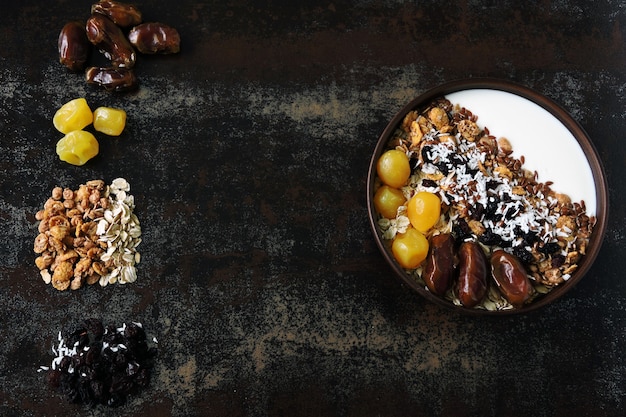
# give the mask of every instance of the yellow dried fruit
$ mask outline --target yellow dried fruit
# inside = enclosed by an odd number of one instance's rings
[[[67,134],[73,131],[80,130],[84,128],[93,122],[93,114],[85,98],[78,98],[65,103],[62,107],[58,109],[53,118],[53,124],[57,130],[62,133]]]
[[[93,124],[95,130],[111,136],[119,136],[125,128],[126,120],[126,113],[124,110],[110,107],[98,107],[93,114]]]
[[[80,166],[85,164],[89,160],[97,155],[99,151],[99,145],[94,135],[89,132],[78,130],[67,134],[56,144],[56,152],[61,160],[71,164]]]

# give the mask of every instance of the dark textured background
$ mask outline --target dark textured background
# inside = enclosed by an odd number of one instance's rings
[[[177,27],[183,39],[180,55],[167,57],[140,57],[136,70],[142,86],[137,93],[117,96],[87,86],[80,76],[68,73],[57,61],[56,39],[64,22],[88,17],[91,1],[23,1],[0,4],[0,367],[0,416],[87,415],[224,416],[619,416],[626,407],[626,316],[624,188],[626,76],[626,1],[307,1],[140,1],[145,20],[159,20]],[[602,252],[587,277],[558,303],[528,315],[499,318],[465,317],[430,304],[399,285],[375,246],[367,220],[365,177],[376,139],[395,112],[416,95],[442,82],[480,75],[515,81],[545,94],[569,111],[589,133],[605,166],[610,189],[611,216]],[[43,284],[33,263],[34,215],[55,185],[73,187],[97,177],[109,182],[119,176],[129,179],[144,232],[138,282],[129,286],[95,287],[61,293]],[[87,409],[68,404],[47,388],[37,368],[51,360],[50,346],[58,330],[93,315],[107,322],[140,321],[159,342],[160,354],[150,389],[119,410]],[[101,154],[83,168],[59,162],[53,148],[59,137],[51,121],[56,108],[81,95],[94,107],[108,105],[125,108],[130,120],[121,138],[101,138]]]

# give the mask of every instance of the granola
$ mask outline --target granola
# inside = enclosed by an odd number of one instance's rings
[[[134,197],[128,193],[130,186],[124,179],[116,179],[109,187],[101,180],[92,180],[82,185],[75,191],[68,188],[55,187],[42,209],[36,213],[35,218],[39,221],[38,228],[39,233],[35,239],[33,249],[38,256],[34,261],[44,282],[61,291],[69,289],[75,290],[81,288],[84,283],[91,285],[99,282],[101,286],[116,282],[123,283],[133,282],[137,279],[135,265],[141,259],[136,249],[140,242],[141,230],[137,216],[133,213],[134,205]]]
[[[573,202],[568,196],[553,190],[551,181],[539,182],[537,173],[524,169],[524,157],[514,158],[511,143],[505,138],[495,138],[486,127],[480,127],[474,114],[442,97],[434,100],[424,108],[409,112],[392,137],[388,147],[403,150],[410,158],[412,171],[408,184],[401,189],[408,201],[416,192],[425,191],[437,194],[442,202],[442,214],[439,221],[428,234],[451,233],[460,241],[469,240],[479,241],[487,254],[501,248],[519,258],[524,264],[535,289],[535,297],[546,293],[569,279],[585,253],[596,219],[586,213],[585,201]],[[395,219],[380,218],[378,222],[384,240],[392,241],[397,233],[404,233],[409,225],[406,215],[406,206],[400,206]],[[492,284],[487,295],[477,308],[496,310],[513,308]],[[456,290],[452,287],[445,297],[459,306]],[[421,267],[408,272],[421,284]]]

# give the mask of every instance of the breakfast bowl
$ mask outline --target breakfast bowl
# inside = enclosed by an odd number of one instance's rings
[[[367,181],[367,199],[369,220],[377,246],[393,272],[404,284],[428,300],[447,308],[474,315],[508,315],[531,311],[552,303],[576,285],[589,271],[600,250],[608,221],[608,198],[606,178],[596,149],[585,131],[564,109],[550,99],[527,87],[498,79],[470,79],[450,82],[424,92],[403,107],[392,119],[379,137],[370,162]]]

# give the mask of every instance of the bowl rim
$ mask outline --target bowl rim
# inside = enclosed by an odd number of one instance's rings
[[[580,124],[562,107],[551,99],[533,89],[511,81],[494,78],[470,78],[450,81],[429,89],[419,94],[398,111],[379,136],[368,167],[367,184],[367,201],[369,222],[378,248],[398,279],[426,299],[445,308],[471,315],[490,315],[495,316],[519,314],[536,310],[547,305],[560,298],[577,284],[588,272],[600,251],[608,225],[609,208],[608,185],[604,169],[593,141]],[[482,89],[503,91],[525,98],[548,111],[570,131],[583,151],[590,166],[596,190],[596,222],[585,254],[571,278],[566,282],[556,287],[538,300],[520,308],[494,311],[458,306],[433,294],[410,277],[396,261],[385,245],[377,225],[377,213],[374,207],[373,199],[377,160],[385,149],[390,138],[408,112],[438,97],[460,91]]]

